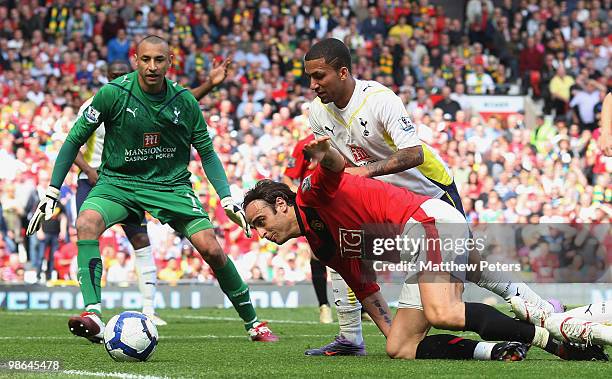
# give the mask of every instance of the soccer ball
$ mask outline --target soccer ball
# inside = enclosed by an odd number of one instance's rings
[[[112,358],[116,361],[146,361],[151,358],[156,348],[158,341],[158,333],[154,324],[149,320],[145,314],[133,311],[127,311],[113,317],[106,325],[104,333],[104,344],[107,351]]]

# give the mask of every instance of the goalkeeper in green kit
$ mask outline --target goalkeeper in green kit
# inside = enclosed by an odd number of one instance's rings
[[[137,71],[122,76],[103,86],[71,130],[57,157],[46,197],[40,202],[26,232],[31,235],[39,229],[43,218],[50,218],[59,196],[59,190],[80,148],[101,123],[105,124],[106,133],[98,181],[81,207],[76,223],[78,238],[78,277],[85,306],[85,312],[69,319],[69,328],[73,334],[84,337],[93,342],[101,342],[105,326],[101,319],[101,286],[102,265],[98,239],[106,229],[117,223],[141,222],[145,211],[187,237],[213,270],[222,290],[228,297],[243,320],[245,327],[253,341],[273,342],[279,340],[265,324],[259,321],[251,302],[248,288],[216,240],[211,221],[192,189],[188,167],[192,144],[198,152],[207,177],[214,187],[229,218],[243,228],[249,237],[250,231],[242,209],[231,198],[227,178],[220,160],[215,152],[197,101],[188,90],[165,78],[165,74],[172,60],[167,42],[158,36],[148,35],[138,44],[135,56]]]

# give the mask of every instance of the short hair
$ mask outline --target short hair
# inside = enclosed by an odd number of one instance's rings
[[[296,205],[296,193],[291,190],[287,184],[275,182],[269,179],[265,179],[260,181],[251,189],[245,195],[243,203],[243,209],[247,207],[252,202],[256,200],[262,200],[272,207],[273,211],[276,213],[274,206],[278,197],[282,198],[290,205]]]
[[[141,39],[137,45],[136,51],[138,51],[141,44],[145,43],[145,42],[153,44],[165,44],[169,46],[168,42],[163,38],[157,35],[150,34]]]
[[[342,67],[347,67],[349,73],[352,73],[351,56],[349,49],[343,42],[335,38],[328,38],[318,42],[312,46],[305,56],[305,61],[307,61],[324,58],[326,64],[327,64],[338,70]]]

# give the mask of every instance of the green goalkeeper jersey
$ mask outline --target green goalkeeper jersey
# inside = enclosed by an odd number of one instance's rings
[[[114,80],[101,88],[70,131],[66,141],[81,147],[102,122],[106,132],[99,173],[99,182],[141,188],[162,189],[179,185],[190,185],[190,173],[187,169],[190,160],[191,146],[195,147],[200,156],[208,178],[212,183],[221,197],[229,195],[229,189],[224,171],[216,154],[198,103],[189,91],[176,83],[166,79],[166,92],[159,95],[152,95],[144,92],[139,86],[137,72],[132,72]]]

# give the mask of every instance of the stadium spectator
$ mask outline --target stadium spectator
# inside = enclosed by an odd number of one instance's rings
[[[173,258],[168,259],[166,263],[166,267],[159,272],[158,276],[160,280],[166,281],[172,285],[175,285],[183,276],[183,271],[181,270],[176,258],[172,257]]]
[[[551,98],[551,108],[554,110],[557,117],[564,116],[569,111],[570,91],[571,87],[576,83],[571,76],[567,74],[565,66],[562,64],[557,67],[555,75],[551,80],[549,86],[549,90]]]
[[[116,259],[114,263],[108,267],[107,271],[106,278],[107,283],[111,284],[120,285],[124,285],[130,282],[135,280],[134,268],[128,254],[122,251],[118,251],[116,255]]]
[[[117,32],[117,36],[111,39],[108,43],[108,48],[107,61],[110,62],[121,61],[128,62],[128,53],[130,49],[130,41],[127,37],[125,29],[119,29]]]
[[[571,108],[575,108],[575,117],[574,121],[579,122],[582,130],[593,130],[596,128],[595,107],[602,100],[601,91],[605,94],[606,88],[596,81],[591,79],[585,79],[586,82],[579,83],[583,89],[580,89],[575,92],[569,104]],[[577,80],[581,80],[580,76]]]
[[[370,1],[343,2],[337,6],[267,2],[237,2],[235,7],[201,6],[196,2],[176,2],[170,7],[148,1],[118,3],[117,8],[97,3],[84,6],[63,0],[41,4],[10,2],[0,5],[0,179],[3,194],[13,183],[17,197],[29,195],[42,173],[50,174],[56,146],[66,135],[78,105],[106,83],[106,68],[114,53],[109,42],[124,28],[131,43],[150,31],[173,40],[179,69],[170,77],[182,83],[201,84],[215,59],[235,50],[234,61],[245,60],[231,69],[226,85],[200,102],[210,128],[216,132],[215,147],[225,165],[232,165],[230,183],[240,194],[261,177],[275,174],[308,126],[300,120],[302,105],[312,100],[303,71],[303,55],[319,36],[343,39],[354,53],[354,70],[359,78],[388,80],[388,51],[393,59],[390,86],[407,105],[413,104],[410,115],[421,133],[452,167],[461,192],[480,197],[484,178],[468,183],[466,179],[486,165],[506,218],[526,220],[543,211],[542,204],[552,204],[565,222],[599,219],[609,222],[611,216],[597,211],[597,204],[610,204],[612,165],[607,147],[595,145],[610,140],[607,130],[595,131],[604,94],[609,92],[612,70],[609,66],[610,29],[605,22],[610,14],[610,2],[579,2],[569,8],[555,2],[531,3],[467,1],[465,21],[430,5],[378,4],[369,8]],[[550,102],[535,125],[534,140],[525,137],[532,131],[528,116],[514,115],[492,126],[472,109],[467,78],[477,67],[480,62],[483,75],[490,75],[495,93],[550,93]],[[170,256],[179,256],[181,248],[175,234],[150,223],[159,233],[152,242],[159,262]],[[460,104],[454,120],[446,120],[434,110],[447,85],[452,89],[449,98]],[[19,255],[25,270],[36,270],[36,237],[23,245],[28,253]],[[22,227],[3,234],[4,250],[18,252],[23,232]],[[209,191],[203,171],[193,170],[192,183],[203,191]],[[478,208],[465,196],[468,219],[479,220]],[[237,116],[235,110],[251,93],[253,106]],[[252,143],[254,158],[242,159],[243,147]],[[259,266],[266,280],[272,279],[265,258]],[[26,199],[20,199],[24,221],[30,212]],[[70,178],[64,188],[70,215]],[[239,248],[242,255],[251,251],[249,242]],[[550,84],[542,72],[546,56]],[[219,206],[206,194],[210,210]],[[255,63],[251,67],[246,62],[247,54]],[[480,146],[478,141],[486,141],[490,146]],[[575,117],[559,123],[566,115]],[[263,69],[266,59],[271,68]]]
[[[451,94],[451,90],[449,86],[442,87],[442,98],[433,106],[436,108],[440,108],[445,114],[449,114],[452,120],[455,120],[455,116],[457,112],[462,109],[458,102],[450,98]]]

